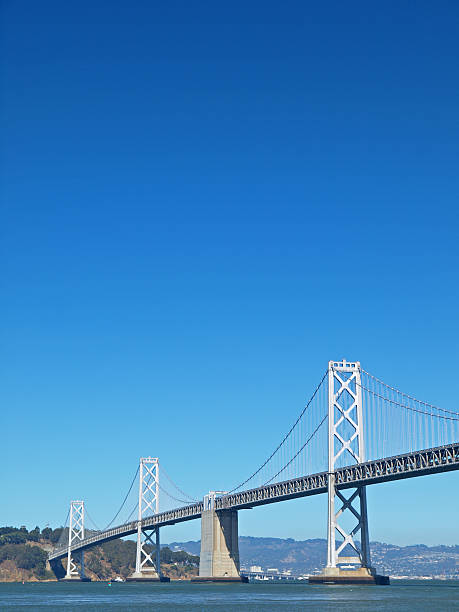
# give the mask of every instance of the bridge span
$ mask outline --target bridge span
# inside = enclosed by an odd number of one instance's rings
[[[212,491],[201,501],[178,500],[184,505],[160,512],[159,490],[167,493],[159,483],[159,459],[150,457],[143,458],[122,506],[109,525],[113,524],[126,500],[139,473],[138,518],[85,536],[85,507],[83,501],[71,501],[68,541],[59,545],[48,555],[53,568],[67,557],[66,580],[84,579],[84,551],[107,541],[137,534],[136,570],[130,578],[137,580],[164,580],[161,573],[159,531],[161,527],[197,519],[201,519],[201,544],[199,580],[241,581],[238,546],[238,511],[292,499],[328,493],[327,563],[322,576],[314,576],[314,581],[388,584],[388,577],[378,576],[371,565],[369,539],[366,487],[375,484],[459,470],[459,412],[443,409],[419,400],[388,385],[361,368],[360,362],[330,361],[322,379],[296,421],[269,457],[249,477],[230,491]],[[353,529],[345,526],[343,514],[356,521]],[[183,496],[188,497],[166,474],[169,481]]]
[[[336,488],[343,489],[364,485],[368,485],[445,472],[459,469],[459,443],[372,461],[335,470]],[[224,495],[215,498],[215,510],[240,510],[287,500],[326,493],[328,489],[328,472],[314,474],[244,491],[230,495]],[[162,527],[201,518],[203,510],[203,502],[166,511],[141,520],[141,528]],[[71,551],[84,550],[111,540],[125,537],[137,533],[139,522],[136,520],[113,528],[72,544]],[[68,546],[50,552],[49,560],[66,557],[68,553]]]

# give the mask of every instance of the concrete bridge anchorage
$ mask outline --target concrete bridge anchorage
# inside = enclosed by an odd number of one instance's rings
[[[201,541],[199,574],[198,578],[192,578],[192,582],[248,582],[248,578],[240,575],[240,565],[238,543],[238,510],[231,509],[215,510],[215,503],[216,495],[225,492],[221,491],[212,491],[204,497],[201,519]]]

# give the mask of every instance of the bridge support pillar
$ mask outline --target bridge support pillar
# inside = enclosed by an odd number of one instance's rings
[[[191,580],[195,582],[247,582],[248,578],[240,576],[240,571],[238,543],[238,516],[236,510],[224,510],[214,511],[215,492],[210,492],[204,499],[204,508],[201,519],[201,543],[199,576]]]
[[[328,540],[327,565],[322,575],[308,577],[310,583],[352,583],[389,584],[389,577],[379,576],[371,566],[366,494],[364,485],[355,489],[340,490],[335,481],[335,469],[346,465],[365,462],[365,457],[360,368],[360,362],[329,361],[328,376],[328,421],[329,427],[328,444],[329,458],[328,481]],[[353,519],[355,524],[352,528],[344,526],[343,521],[347,518]],[[356,544],[354,538],[360,531],[360,548]],[[342,504],[338,510],[335,506],[336,502]]]
[[[159,459],[149,457],[140,459],[139,474],[139,492],[137,538],[136,561],[135,571],[128,577],[126,581],[153,582],[169,582],[171,578],[162,576],[160,562],[160,540],[159,527],[152,526],[142,527],[142,521],[145,517],[159,513]],[[155,541],[152,540],[155,535]]]
[[[68,543],[67,562],[66,575],[60,580],[69,582],[78,581],[91,581],[85,576],[84,565],[84,551],[72,552],[72,545],[84,539],[84,501],[71,501],[70,506],[70,515],[69,526]],[[80,571],[78,571],[77,562],[79,563]]]

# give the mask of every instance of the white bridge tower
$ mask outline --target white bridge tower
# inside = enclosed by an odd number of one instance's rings
[[[72,545],[84,539],[85,535],[84,522],[85,514],[84,505],[84,501],[70,501],[70,513],[68,541],[67,566],[65,580],[86,580],[84,569],[84,551],[73,553],[71,549]],[[80,565],[80,572],[78,572],[77,561]]]
[[[344,360],[339,362],[329,361],[328,378],[329,391],[328,396],[329,447],[328,470],[329,477],[328,486],[328,543],[327,566],[332,572],[341,564],[358,564],[360,568],[370,570],[370,555],[366,495],[366,490],[363,486],[343,492],[338,490],[335,485],[335,467],[348,464],[365,462],[360,367],[360,362],[348,362]],[[356,522],[355,526],[348,533],[341,523],[344,513],[352,514]],[[340,556],[348,546],[352,551],[352,556]],[[354,537],[360,532],[360,549],[355,545]],[[336,504],[337,500],[342,506],[337,510]],[[340,541],[337,546],[337,534]]]
[[[340,489],[335,479],[335,469],[349,465],[365,463],[364,426],[362,403],[361,372],[359,361],[329,361],[328,372],[328,535],[327,564],[323,574],[309,577],[309,583],[364,583],[389,584],[389,579],[385,576],[379,576],[371,566],[367,509],[366,486],[360,486],[353,488]],[[360,540],[360,547],[355,542],[356,535]]]
[[[159,513],[159,458],[145,457],[140,459],[139,474],[138,524],[137,531],[136,565],[135,572],[126,580],[137,581],[166,581],[170,579],[162,576],[160,564],[160,540],[159,527],[151,526],[146,527],[142,526],[142,520]],[[153,547],[155,550],[153,557]],[[155,535],[155,541],[152,540]]]

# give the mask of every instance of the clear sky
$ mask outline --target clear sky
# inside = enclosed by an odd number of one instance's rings
[[[459,121],[459,5],[455,2],[204,2],[22,2],[3,0],[1,7],[1,87],[2,91],[0,368],[1,432],[0,457],[1,481],[0,524],[61,525],[70,499],[84,498],[96,523],[110,519],[125,493],[141,455],[157,455],[180,486],[199,498],[210,489],[231,488],[261,463],[295,419],[331,359],[352,358],[388,383],[447,409],[458,410]],[[370,538],[397,543],[458,543],[459,473],[369,487]],[[240,534],[302,539],[326,536],[326,500],[323,496],[240,512]],[[162,541],[199,538],[199,521],[166,529]]]

